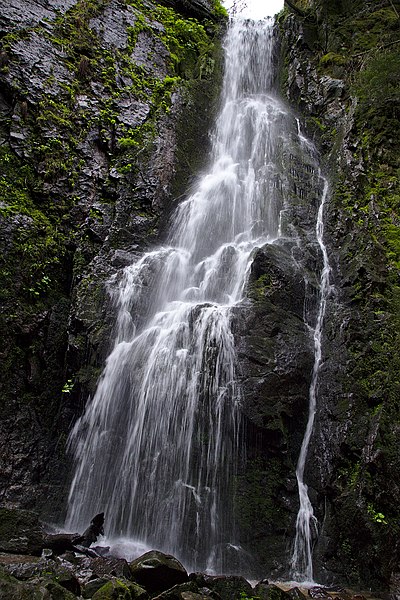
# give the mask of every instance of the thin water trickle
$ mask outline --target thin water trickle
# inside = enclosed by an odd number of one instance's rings
[[[308,494],[308,487],[304,480],[304,474],[310,442],[313,430],[317,404],[317,392],[320,368],[322,359],[322,343],[323,325],[328,297],[330,292],[330,267],[327,249],[324,242],[324,210],[328,192],[328,181],[318,172],[318,177],[323,181],[323,188],[317,216],[316,229],[316,237],[323,259],[323,266],[320,278],[319,293],[319,300],[316,323],[312,330],[314,350],[314,361],[309,393],[309,414],[296,469],[299,497],[299,509],[296,522],[296,532],[293,552],[291,560],[291,571],[293,576],[297,581],[310,583],[314,582],[313,563],[313,547],[318,534],[318,521],[314,514],[314,510]],[[298,134],[301,145],[313,152],[313,144],[302,135],[299,121],[297,118]]]
[[[234,511],[234,481],[240,453],[240,392],[237,382],[237,362],[232,328],[232,311],[244,298],[248,275],[256,248],[298,235],[292,221],[289,187],[285,171],[288,156],[303,143],[294,118],[273,90],[273,21],[236,21],[231,24],[225,43],[226,65],[220,114],[216,123],[208,172],[200,178],[192,194],[176,208],[165,245],[148,252],[112,278],[109,285],[116,311],[115,341],[93,397],[68,438],[75,463],[66,527],[70,530],[83,530],[98,511],[106,512],[106,535],[119,547],[159,549],[179,557],[190,569],[226,573],[237,568],[233,555],[244,553],[236,537]],[[320,309],[316,330],[320,339],[324,310]],[[309,149],[305,149],[307,163],[317,168]],[[316,358],[314,371],[321,362]]]

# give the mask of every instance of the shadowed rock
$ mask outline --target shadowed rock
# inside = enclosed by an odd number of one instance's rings
[[[104,534],[104,513],[98,513],[92,520],[89,526],[82,535],[75,539],[75,544],[88,548],[92,543],[96,542],[99,536]]]
[[[173,556],[164,554],[158,551],[149,551],[129,564],[133,578],[141,585],[147,589],[149,593],[160,593],[173,587],[174,586],[188,581],[188,575],[182,564]]]

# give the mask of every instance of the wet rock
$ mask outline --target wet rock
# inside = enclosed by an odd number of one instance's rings
[[[90,23],[90,27],[95,30],[97,34],[102,40],[102,46],[109,48],[114,48],[123,49],[127,47],[128,40],[127,27],[134,27],[137,19],[131,7],[125,6],[121,3],[110,3],[105,9],[101,16],[91,19]]]
[[[147,600],[149,597],[145,589],[130,581],[116,579],[112,579],[104,585],[92,596],[93,600],[113,600],[118,599],[123,600]]]
[[[55,581],[49,581],[38,579],[29,582],[23,583],[6,573],[0,567],[0,598],[7,600],[76,600],[76,595],[60,585]]]
[[[158,551],[149,551],[129,564],[133,579],[145,588],[149,593],[162,592],[172,587],[188,580],[188,575],[182,564],[173,556],[164,554]]]
[[[78,596],[80,595],[81,588],[78,580],[74,573],[73,566],[64,561],[40,559],[38,562],[23,562],[12,564],[4,565],[3,568],[5,572],[19,580],[27,582],[31,580],[38,580],[45,581],[49,580],[56,581],[58,585]]]
[[[74,543],[77,538],[80,535],[76,533],[72,534],[66,534],[63,533],[59,534],[44,534],[43,547],[51,551],[56,555],[60,555],[68,551],[74,551],[75,547]]]
[[[279,587],[273,584],[267,584],[260,582],[255,586],[254,591],[254,595],[260,598],[260,600],[289,600],[290,596],[289,592],[285,591]]]
[[[111,575],[117,577],[123,577],[127,579],[132,579],[132,571],[131,567],[125,559],[112,557],[98,557],[100,558],[90,559],[90,561],[86,563],[96,576],[99,577],[105,575]]]
[[[252,587],[248,581],[244,577],[238,576],[214,576],[202,574],[191,574],[190,578],[197,584],[199,588],[208,588],[215,592],[220,596],[221,600],[233,600],[240,599],[244,595],[251,596],[253,591]]]
[[[36,105],[40,100],[43,93],[43,79],[47,77],[53,81],[51,91],[47,90],[50,95],[55,96],[61,93],[61,85],[69,85],[71,78],[70,73],[64,65],[64,61],[65,55],[48,40],[42,35],[32,32],[27,40],[17,41],[12,47],[13,55],[19,60],[16,64],[16,74],[13,70],[13,75],[18,77],[20,80],[29,79],[29,85],[26,95],[26,100],[31,104]],[[17,145],[21,145],[19,140]]]
[[[92,520],[89,526],[82,535],[75,539],[75,543],[87,548],[96,541],[100,535],[104,535],[104,512],[103,512],[96,515]]]
[[[82,589],[81,593],[83,598],[87,599],[88,598],[92,598],[94,594],[109,582],[109,578],[105,576],[100,578],[92,579],[83,585],[82,584]]]
[[[36,563],[32,562],[23,562],[11,564],[4,566],[4,570],[12,576],[21,581],[26,581],[40,574],[43,568],[43,562],[41,561]]]
[[[98,556],[102,557],[106,557],[110,555],[110,546],[96,546],[92,548],[93,552],[94,550]]]
[[[16,27],[20,28],[27,27],[33,27],[46,19],[54,19],[54,10],[58,10],[62,13],[69,9],[75,4],[77,0],[49,0],[44,3],[39,0],[10,0],[7,4],[7,10],[0,11],[0,31],[10,31]]]
[[[287,593],[292,599],[293,600],[304,600],[306,596],[306,592],[304,590],[304,592],[300,589],[296,587],[295,588],[291,588],[291,589],[287,591]]]
[[[165,60],[168,54],[164,44],[159,39],[151,36],[148,32],[144,31],[139,34],[139,42],[134,48],[131,56],[135,63],[146,69],[146,72],[159,76],[163,74],[163,76],[167,76],[167,70]]]
[[[43,547],[44,533],[39,521],[38,515],[30,511],[9,509],[0,509],[0,551],[17,554],[22,553],[29,554],[40,555]]]
[[[196,600],[196,598],[211,598],[212,596],[205,594],[200,592],[198,587],[195,582],[191,581],[186,583],[173,586],[172,588],[156,596],[153,600],[184,600],[193,598],[193,600]]]
[[[4,373],[4,408],[0,425],[1,497],[9,506],[35,506],[47,516],[58,520],[69,466],[63,447],[70,427],[82,409],[81,399],[91,395],[107,352],[114,315],[108,311],[106,281],[125,261],[111,258],[116,250],[142,249],[155,240],[173,199],[172,184],[180,173],[175,196],[197,168],[195,164],[200,156],[203,161],[207,129],[218,86],[219,56],[211,57],[216,72],[179,86],[165,39],[165,26],[153,18],[158,3],[145,2],[145,9],[116,0],[83,4],[73,0],[11,0],[0,14],[0,36],[10,33],[6,50],[0,52],[0,145],[14,163],[16,173],[27,174],[22,195],[28,202],[21,212],[0,215],[2,254],[12,266],[13,298],[3,310],[9,343],[4,343],[2,361],[11,367]],[[212,2],[200,0],[193,2],[177,2],[190,15],[209,15],[213,10]],[[23,255],[25,262],[34,264],[50,289],[36,290],[30,270],[9,255]],[[61,393],[66,373],[76,378],[72,393]],[[48,317],[36,324],[37,301]],[[187,50],[193,67],[197,51],[196,42]],[[137,93],[137,78],[150,87],[145,93]],[[90,37],[94,41],[95,59],[87,42]],[[166,86],[165,77],[171,77],[171,95]],[[194,123],[199,134],[187,131]],[[133,145],[123,149],[124,137]],[[64,13],[79,3],[76,12]],[[82,64],[87,66],[87,73],[79,72]],[[1,198],[3,208],[7,208],[7,198]],[[215,46],[210,34],[209,51]],[[30,246],[24,251],[25,234]],[[160,86],[161,96],[152,92]],[[176,147],[180,128],[180,148]]]
[[[165,592],[155,597],[154,600],[211,600],[209,599],[217,600],[221,600],[221,596],[214,591],[207,588],[197,588],[196,584],[191,583],[189,584],[183,584],[178,586],[174,586],[172,589]]]
[[[47,597],[44,592],[43,596],[43,600],[47,599],[48,597],[54,600],[76,600],[77,596],[65,588],[57,582],[53,581],[49,581],[42,584],[38,586],[33,585],[29,586],[35,590],[34,594],[37,594],[36,587],[40,588],[39,589],[39,593],[43,590],[48,593]]]
[[[390,600],[400,600],[400,573],[392,573],[390,580]]]
[[[212,8],[211,3],[207,0],[162,0],[162,4],[166,6],[172,7],[185,16],[190,17],[201,19],[210,18],[215,18],[212,14]]]
[[[309,597],[310,597],[314,599],[320,599],[329,598],[329,591],[325,588],[318,586],[309,589],[308,592]]]

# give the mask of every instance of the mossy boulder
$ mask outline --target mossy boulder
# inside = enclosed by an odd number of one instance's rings
[[[196,583],[200,589],[208,589],[215,593],[223,600],[238,600],[244,597],[251,597],[253,593],[252,585],[243,577],[234,575],[228,576],[214,576],[198,573],[191,575],[191,579],[196,582]]]
[[[269,584],[261,582],[255,586],[254,591],[254,596],[262,600],[294,600],[290,594],[279,587],[273,584]],[[304,598],[304,596],[301,597]]]
[[[147,600],[149,596],[145,589],[134,583],[127,580],[117,579],[113,578],[94,593],[93,600]]]

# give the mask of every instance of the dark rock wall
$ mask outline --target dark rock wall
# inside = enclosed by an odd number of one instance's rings
[[[65,449],[67,434],[93,389],[108,348],[112,319],[107,310],[109,299],[105,282],[111,274],[159,236],[174,205],[204,161],[208,144],[208,134],[217,103],[222,66],[220,42],[225,24],[224,12],[216,1],[152,2],[145,0],[75,0],[0,1],[0,185],[2,341],[0,451],[0,501],[8,506],[35,507],[48,519],[59,516],[68,478]]]
[[[400,70],[399,48],[400,26],[398,3],[380,1],[331,2],[319,0],[314,2],[298,2],[300,12],[287,8],[279,19],[282,41],[282,89],[301,116],[305,126],[320,148],[331,186],[326,215],[326,241],[329,250],[334,288],[326,318],[323,345],[324,362],[321,373],[317,416],[306,477],[320,524],[320,536],[315,549],[317,578],[327,581],[334,579],[380,589],[387,588],[390,577],[399,570],[400,546],[399,484],[400,460],[399,428],[400,368],[400,279],[399,162],[398,158]]]
[[[283,163],[275,184],[284,207],[281,217],[282,238],[273,245],[267,245],[257,251],[252,265],[247,288],[247,299],[236,309],[235,330],[239,352],[243,415],[243,465],[237,481],[237,507],[241,543],[258,560],[255,577],[266,573],[275,578],[289,578],[289,566],[298,508],[298,493],[296,477],[296,466],[309,414],[309,392],[314,361],[314,344],[310,328],[315,326],[319,304],[319,292],[322,257],[315,233],[317,215],[323,189],[323,181],[319,174],[313,150],[302,148],[298,141],[296,121],[291,118],[281,126],[288,129],[289,146],[281,147],[277,143],[277,155]]]

